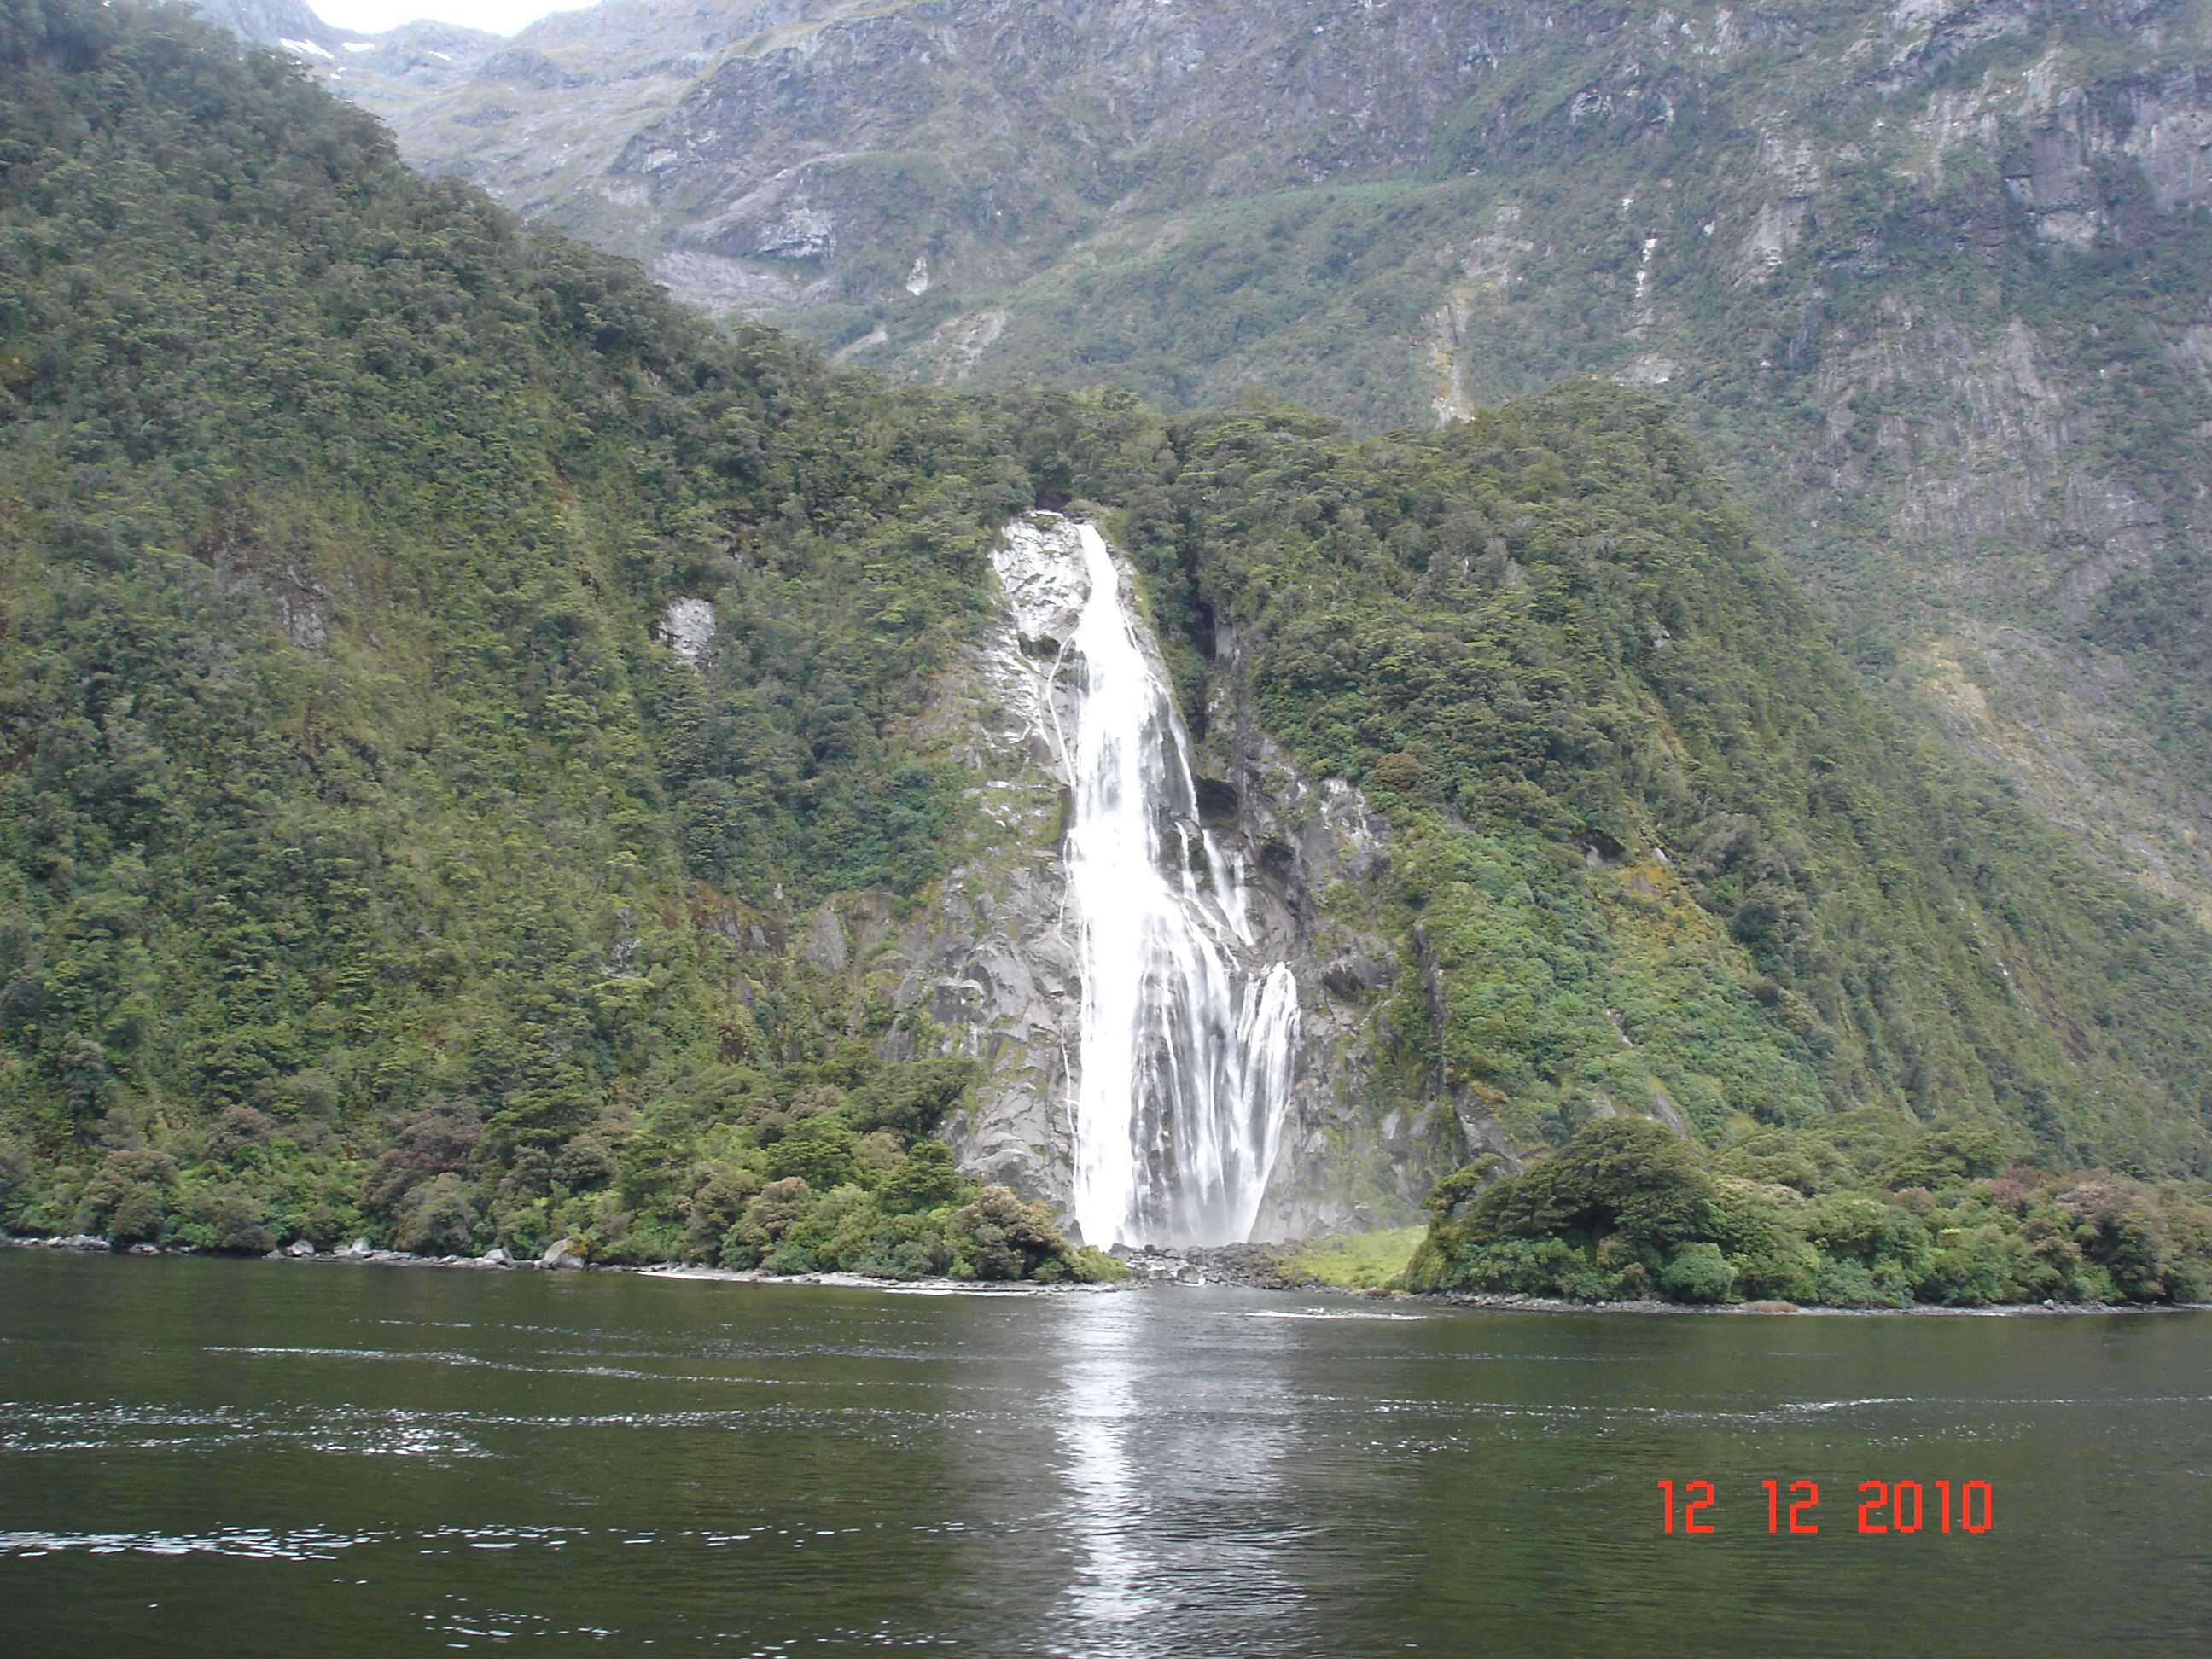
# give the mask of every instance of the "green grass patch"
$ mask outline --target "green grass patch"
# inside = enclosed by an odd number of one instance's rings
[[[1425,1235],[1425,1229],[1418,1225],[1359,1234],[1335,1235],[1306,1241],[1285,1251],[1282,1258],[1285,1267],[1303,1272],[1329,1285],[1348,1289],[1367,1290],[1389,1287],[1400,1279]]]

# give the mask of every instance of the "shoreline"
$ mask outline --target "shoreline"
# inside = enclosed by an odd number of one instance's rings
[[[499,1273],[594,1273],[738,1284],[860,1289],[901,1294],[1017,1296],[1116,1292],[1146,1287],[1142,1279],[1096,1285],[1046,1284],[1031,1281],[965,1281],[943,1278],[921,1279],[879,1279],[842,1271],[777,1275],[761,1269],[728,1269],[688,1263],[598,1264],[557,1249],[538,1260],[514,1257],[499,1249],[475,1257],[427,1255],[371,1247],[323,1251],[301,1248],[307,1241],[262,1253],[226,1252],[191,1246],[167,1247],[143,1243],[118,1247],[94,1235],[45,1236],[0,1234],[0,1249],[22,1249],[67,1255],[398,1267]]]
[[[1279,1247],[1247,1244],[1192,1249],[1179,1255],[1149,1248],[1128,1260],[1158,1263],[1152,1281],[1188,1285],[1215,1285],[1279,1292],[1346,1297],[1411,1306],[1474,1311],[1662,1316],[1808,1316],[1830,1317],[1931,1316],[1949,1317],[2049,1316],[2212,1311],[2212,1304],[2119,1304],[2040,1302],[1965,1307],[1912,1304],[1904,1307],[1854,1307],[1771,1301],[1698,1305],[1655,1299],[1592,1303],[1513,1293],[1450,1291],[1416,1292],[1339,1285],[1284,1276],[1274,1266]]]
[[[1780,1302],[1698,1304],[1658,1301],[1583,1303],[1510,1293],[1410,1292],[1262,1278],[1243,1265],[1207,1261],[1208,1250],[1179,1255],[1147,1249],[1121,1260],[1133,1269],[1128,1280],[1091,1285],[1002,1281],[878,1279],[842,1271],[777,1275],[761,1269],[731,1269],[677,1262],[592,1265],[564,1252],[549,1251],[547,1260],[518,1260],[498,1249],[477,1257],[421,1255],[374,1248],[325,1251],[300,1249],[304,1241],[258,1255],[139,1243],[119,1248],[91,1234],[48,1237],[0,1233],[0,1248],[80,1255],[404,1267],[489,1272],[596,1273],[720,1284],[849,1289],[902,1295],[1018,1297],[1122,1293],[1158,1289],[1226,1288],[1392,1304],[1431,1310],[1558,1315],[1972,1318],[2212,1313],[2212,1302],[2177,1304],[2028,1303],[1960,1307],[1916,1304],[1903,1307],[1861,1308]],[[1239,1255],[1261,1247],[1216,1247]]]

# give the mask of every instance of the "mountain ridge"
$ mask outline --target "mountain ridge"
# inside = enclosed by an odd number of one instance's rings
[[[614,9],[554,16],[520,34],[505,66],[422,62],[398,79],[345,67],[341,85],[393,121],[410,159],[477,179],[511,204],[647,262],[684,298],[795,326],[842,356],[923,381],[1120,383],[1170,409],[1224,404],[1254,383],[1374,428],[1467,410],[1589,374],[1662,390],[1723,462],[1800,577],[1823,595],[1856,656],[2117,868],[2212,917],[2212,729],[2203,696],[2211,520],[2197,489],[2212,415],[2206,142],[2212,137],[2212,18],[2197,0],[2081,5],[1921,0],[1864,13],[1814,5],[1317,4],[1290,9],[1091,3],[1046,14],[990,0]]]

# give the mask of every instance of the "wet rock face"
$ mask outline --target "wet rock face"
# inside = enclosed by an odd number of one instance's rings
[[[670,601],[656,629],[656,635],[695,667],[702,667],[710,655],[718,629],[712,602],[700,598],[678,598]]]
[[[1255,933],[1291,960],[1299,979],[1303,1030],[1285,1146],[1253,1238],[1274,1241],[1378,1224],[1359,1192],[1392,1192],[1410,1208],[1457,1161],[1446,1121],[1431,1106],[1407,1114],[1389,1099],[1378,1062],[1390,1036],[1381,1000],[1397,975],[1396,951],[1366,907],[1388,874],[1387,828],[1358,791],[1340,780],[1309,781],[1250,717],[1243,693],[1242,658],[1233,630],[1223,630],[1214,730],[1240,800],[1236,839],[1258,872],[1253,885]]]
[[[1004,605],[989,632],[942,675],[917,733],[974,775],[968,793],[986,829],[987,848],[943,879],[935,901],[894,942],[884,960],[895,1006],[920,1012],[943,1029],[946,1050],[974,1057],[986,1070],[969,1110],[945,1128],[967,1174],[1048,1202],[1064,1217],[1071,1202],[1073,1149],[1071,1085],[1079,1043],[1080,981],[1063,856],[1066,737],[1075,714],[1060,659],[1085,596],[1079,575],[1033,545],[1000,561]]]

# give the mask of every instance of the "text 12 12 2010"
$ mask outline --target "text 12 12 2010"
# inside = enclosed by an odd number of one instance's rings
[[[1953,1533],[1986,1534],[1994,1527],[1994,1493],[1990,1482],[1872,1479],[1858,1483],[1855,1523],[1830,1520],[1830,1529],[1873,1535],[1915,1535]],[[1762,1481],[1766,1531],[1776,1535],[1811,1536],[1823,1531],[1821,1487],[1810,1479],[1784,1482],[1771,1478]],[[1663,1479],[1657,1481],[1662,1508],[1662,1532],[1667,1534],[1709,1535],[1722,1530],[1713,1514],[1717,1495],[1712,1482],[1698,1479],[1679,1484]]]

